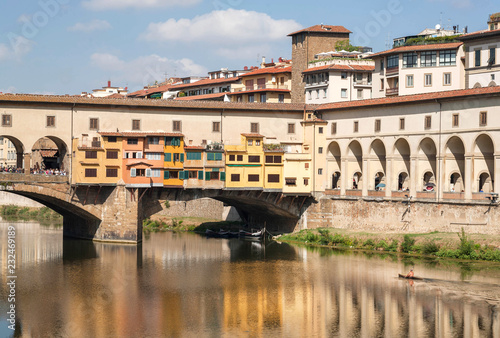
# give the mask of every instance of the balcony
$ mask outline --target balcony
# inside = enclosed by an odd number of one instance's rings
[[[242,92],[258,90],[267,90],[280,89],[289,90],[289,89],[288,85],[282,84],[255,84],[252,86],[247,86],[240,88],[233,88],[230,90],[234,93],[235,92]]]
[[[398,95],[399,93],[399,88],[397,87],[395,88],[387,88],[386,91],[386,96],[391,96]]]
[[[102,146],[101,141],[93,140],[81,140],[79,143],[78,148],[95,148],[102,149]]]
[[[400,75],[399,74],[399,67],[391,67],[386,69],[386,77],[391,77]]]
[[[370,87],[372,86],[372,82],[370,81],[365,80],[361,80],[359,81],[355,80],[354,83],[354,87]]]

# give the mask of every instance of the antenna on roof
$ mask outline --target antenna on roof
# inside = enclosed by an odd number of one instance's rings
[[[386,46],[386,49],[391,49],[392,45],[390,35],[391,37],[391,32],[388,32],[385,46]]]

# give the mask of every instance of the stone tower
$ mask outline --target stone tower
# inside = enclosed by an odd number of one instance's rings
[[[292,103],[305,103],[305,84],[302,78],[302,72],[308,68],[308,63],[313,60],[315,55],[322,52],[334,51],[338,41],[349,41],[349,36],[352,32],[342,26],[316,25],[287,35],[292,37]]]

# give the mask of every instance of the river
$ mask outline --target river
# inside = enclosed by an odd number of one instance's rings
[[[2,281],[0,289],[0,338],[14,335],[8,322],[10,305],[15,305],[16,336],[23,337],[309,337],[500,337],[500,264],[456,264],[449,261],[420,261],[394,256],[302,248],[283,243],[271,242],[263,244],[235,239],[215,239],[189,233],[152,233],[139,245],[118,245],[63,239],[61,227],[19,222],[14,223],[0,222]],[[15,228],[16,261],[15,278],[10,276],[8,269],[8,226]],[[412,266],[417,276],[427,277],[425,281],[410,281],[396,278],[397,274],[408,271]],[[9,284],[13,279],[16,285],[13,292]],[[8,302],[14,291],[15,302]]]

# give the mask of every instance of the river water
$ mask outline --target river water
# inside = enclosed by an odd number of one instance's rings
[[[500,337],[500,264],[457,264],[444,261],[414,261],[395,256],[368,255],[358,252],[310,249],[272,242],[264,244],[233,239],[216,239],[188,233],[156,233],[146,237],[141,245],[117,245],[63,239],[61,227],[41,225],[37,223],[13,223],[1,222],[0,227],[2,282],[0,289],[0,338],[15,335],[9,328],[9,306],[15,304],[16,336],[25,337],[324,337]],[[15,279],[8,276],[8,226],[15,227],[16,261]],[[408,271],[412,266],[417,275],[429,278],[423,281],[410,281],[396,278],[397,274]],[[15,288],[12,292],[8,281],[15,280]],[[13,291],[16,302],[8,302]]]

